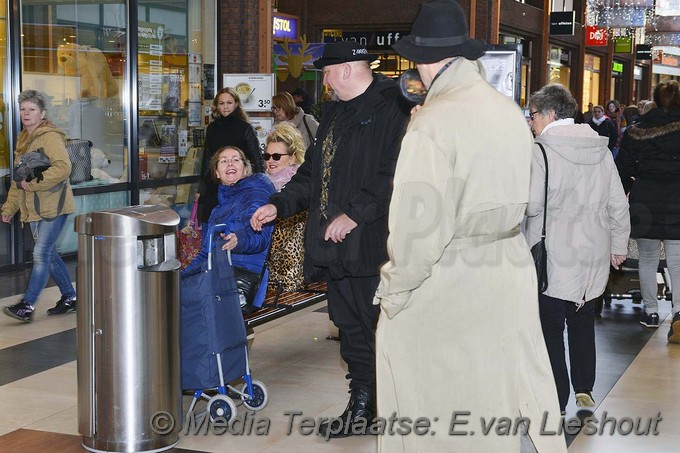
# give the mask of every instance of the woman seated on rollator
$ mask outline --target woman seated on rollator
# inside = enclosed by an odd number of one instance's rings
[[[261,232],[255,231],[250,227],[250,219],[257,208],[268,203],[269,198],[275,191],[274,186],[266,175],[261,173],[253,174],[252,166],[241,149],[231,146],[226,146],[217,151],[211,160],[209,167],[213,169],[215,181],[219,184],[218,193],[218,203],[210,215],[207,226],[203,228],[202,250],[182,273],[182,277],[191,275],[207,269],[208,247],[208,232],[213,225],[226,224],[225,232],[221,234],[223,241],[222,250],[231,252],[231,260],[234,267],[248,270],[254,273],[261,273],[270,248],[273,224],[266,225]],[[252,303],[256,307],[260,307],[266,294],[267,274],[265,273]]]

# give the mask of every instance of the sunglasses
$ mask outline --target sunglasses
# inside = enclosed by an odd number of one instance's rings
[[[263,153],[263,157],[265,161],[268,161],[271,157],[274,161],[278,161],[280,160],[282,156],[289,156],[292,154],[288,154],[274,153],[273,154]]]

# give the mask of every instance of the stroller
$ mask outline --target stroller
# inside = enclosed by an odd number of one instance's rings
[[[642,302],[642,297],[639,284],[638,264],[639,260],[639,253],[636,239],[630,239],[629,241],[627,257],[618,270],[611,269],[608,282],[604,293],[602,297],[596,300],[595,310],[596,314],[601,313],[603,302],[606,307],[610,307],[613,299],[631,299],[633,303],[638,304]],[[663,243],[662,241],[660,260],[657,271],[657,298],[660,300],[664,299],[672,301],[672,293],[669,272],[667,266]]]
[[[233,268],[229,262],[229,258],[213,240],[214,235],[225,231],[226,225],[220,224],[208,229],[208,257],[207,270],[181,279],[181,389],[195,391],[187,416],[191,414],[199,400],[207,400],[207,411],[212,421],[220,417],[228,422],[236,416],[236,405],[227,394],[227,388],[235,397],[240,398],[246,408],[255,411],[261,410],[267,405],[268,397],[266,386],[260,381],[252,379],[249,366],[246,335]],[[240,389],[224,384],[241,378],[244,382]],[[218,393],[211,397],[203,390],[216,388]],[[218,250],[213,257],[213,247]]]

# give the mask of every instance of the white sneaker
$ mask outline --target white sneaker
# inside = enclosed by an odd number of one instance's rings
[[[579,391],[575,393],[576,401],[576,405],[579,407],[594,407],[595,403],[593,398],[590,392],[586,391]]]

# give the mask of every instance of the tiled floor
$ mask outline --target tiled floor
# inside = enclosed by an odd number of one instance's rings
[[[270,428],[267,436],[205,435],[182,435],[176,451],[216,452],[221,451],[256,452],[373,452],[377,451],[375,437],[362,437],[325,441],[320,437],[287,432],[289,418],[283,413],[298,410],[311,417],[334,416],[343,411],[347,398],[344,366],[339,356],[339,344],[324,337],[337,333],[327,318],[323,303],[258,327],[250,356],[254,377],[264,382],[269,389],[270,403],[257,416],[270,419]],[[615,418],[620,432],[611,435],[606,424],[605,434],[571,436],[569,452],[633,452],[644,449],[645,453],[678,451],[680,443],[680,406],[676,402],[680,397],[680,345],[668,345],[665,340],[669,319],[657,330],[645,329],[636,323],[640,308],[629,301],[614,302],[597,322],[598,360],[597,380],[594,396],[598,405],[594,416]],[[59,297],[57,288],[51,287],[43,292],[34,324],[22,324],[0,315],[0,453],[44,451],[81,452],[78,429],[75,336],[76,315],[48,317],[45,312]],[[620,431],[628,428],[626,416],[633,422],[640,418],[642,431],[660,412],[662,419],[656,426],[659,435],[623,435]],[[0,287],[0,306],[16,302],[16,288],[22,286],[22,272],[9,276],[15,283]],[[571,402],[566,417],[584,416]],[[661,302],[661,317],[665,318],[670,310],[670,302]],[[184,396],[184,404],[188,407],[190,397]]]

